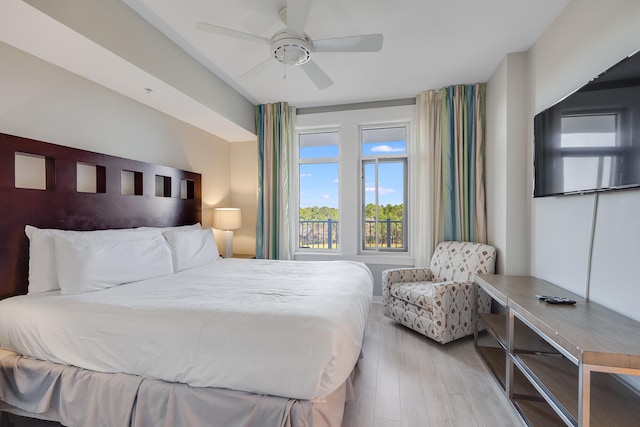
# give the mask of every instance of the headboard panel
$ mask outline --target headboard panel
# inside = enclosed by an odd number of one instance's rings
[[[0,299],[11,296],[26,293],[28,284],[28,240],[24,232],[25,225],[31,225],[41,228],[54,228],[70,230],[89,230],[146,226],[167,226],[191,224],[201,221],[201,174],[82,150],[0,133],[0,244]],[[45,157],[46,168],[46,190],[15,188],[15,152]],[[96,193],[77,192],[77,163],[96,165]],[[133,172],[134,178],[135,195],[121,195],[121,179],[123,170]],[[156,196],[157,181],[161,184],[159,191],[162,195]]]

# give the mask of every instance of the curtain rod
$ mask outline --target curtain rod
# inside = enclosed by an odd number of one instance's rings
[[[297,115],[306,114],[314,114],[319,113],[343,111],[363,109],[380,108],[411,105],[416,105],[416,97],[408,98],[389,100],[354,103],[315,107],[297,108],[296,113]]]

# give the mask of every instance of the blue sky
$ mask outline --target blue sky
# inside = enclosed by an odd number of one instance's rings
[[[324,206],[338,208],[339,174],[337,161],[336,163],[305,164],[300,165],[300,207]],[[402,166],[398,163],[384,164],[380,163],[378,183],[379,201],[381,205],[390,204],[394,205],[402,203],[403,195],[403,183]],[[362,144],[364,156],[405,153],[406,144],[403,140],[398,142],[370,143]],[[335,158],[338,154],[338,147],[334,145],[323,146],[301,147],[300,158]],[[366,203],[374,202],[375,182],[372,168],[368,167],[366,171]]]

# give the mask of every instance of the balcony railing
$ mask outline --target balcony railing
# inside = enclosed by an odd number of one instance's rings
[[[404,221],[400,220],[394,220],[386,219],[377,222],[373,220],[366,220],[364,226],[364,249],[394,249],[406,249],[405,241],[404,226],[403,228]],[[377,238],[378,242],[376,247],[376,225],[377,227]]]
[[[299,248],[324,249],[339,249],[339,238],[338,229],[339,221],[330,219],[326,220],[299,220]],[[364,230],[364,249],[376,249],[376,234],[379,249],[406,249],[404,229],[402,220],[393,220],[388,219],[377,222],[372,220],[365,221]]]
[[[326,220],[299,220],[299,248],[325,249],[337,249],[339,246],[338,225],[338,221],[330,219]]]

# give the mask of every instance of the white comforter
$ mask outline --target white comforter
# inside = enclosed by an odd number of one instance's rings
[[[228,259],[172,275],[78,295],[62,296],[57,292],[15,297],[0,301],[0,346],[36,358],[103,372],[122,372],[200,387],[218,387],[302,399],[323,398],[339,387],[347,378],[358,359],[372,296],[372,280],[370,272],[363,264],[345,261],[323,262],[299,262]]]

